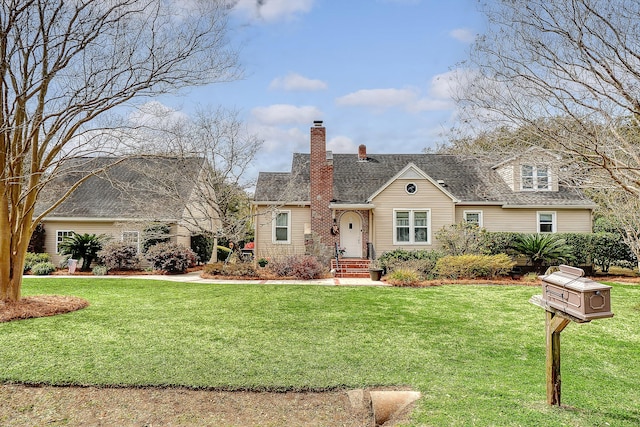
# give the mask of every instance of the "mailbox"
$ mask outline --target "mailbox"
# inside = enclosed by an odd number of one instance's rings
[[[579,268],[564,265],[560,265],[558,271],[548,275],[541,276],[542,282],[542,299],[545,303],[554,308],[582,320],[587,321],[594,319],[613,317],[610,302],[610,286],[604,285],[584,277],[584,271]]]

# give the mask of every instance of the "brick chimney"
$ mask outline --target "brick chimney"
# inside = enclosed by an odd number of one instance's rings
[[[362,144],[361,144],[358,149],[358,160],[361,161],[366,161],[368,157],[367,156],[366,149],[366,145]]]
[[[314,125],[310,130],[310,177],[311,231],[318,234],[321,238],[322,242],[327,245],[333,245],[335,239],[331,232],[333,221],[329,205],[333,197],[333,157],[331,152],[326,150],[326,131],[322,121],[314,121]]]

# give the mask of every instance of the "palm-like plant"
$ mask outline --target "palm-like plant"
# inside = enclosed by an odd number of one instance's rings
[[[61,254],[70,254],[72,259],[82,259],[82,265],[81,270],[86,271],[90,270],[90,266],[92,262],[96,257],[98,251],[100,251],[107,236],[103,234],[99,235],[86,233],[82,234],[74,233],[69,236],[65,237],[58,247]]]
[[[527,257],[536,270],[540,272],[542,266],[552,261],[559,261],[566,262],[572,258],[572,247],[566,244],[565,239],[559,238],[552,234],[527,234],[519,237],[517,241],[513,244],[513,248],[521,254]]]

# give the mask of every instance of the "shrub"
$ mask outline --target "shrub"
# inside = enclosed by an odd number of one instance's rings
[[[103,265],[96,265],[98,266],[94,266],[92,270],[93,275],[100,276],[102,276],[107,275],[108,271],[107,267]]]
[[[444,256],[444,252],[433,250],[422,250],[410,251],[402,249],[398,249],[384,253],[376,260],[381,268],[385,270],[387,275],[397,269],[415,269],[422,277],[430,277],[438,259]]]
[[[309,255],[295,256],[291,268],[291,275],[297,279],[306,280],[316,279],[323,277],[325,273],[325,269],[316,257]]]
[[[291,276],[291,272],[292,270],[291,266],[294,256],[295,255],[290,255],[282,257],[274,258],[270,261],[268,265],[268,269],[277,276],[283,277],[287,277]]]
[[[487,233],[485,229],[479,227],[475,224],[464,222],[451,225],[438,230],[435,235],[437,240],[441,243],[443,249],[447,255],[481,254],[486,252],[485,244],[486,240],[484,236]]]
[[[393,271],[386,276],[387,282],[393,285],[398,286],[408,286],[417,284],[421,281],[421,277],[418,271],[410,268],[398,268]]]
[[[40,263],[44,263],[51,262],[50,254],[45,253],[35,253],[27,252],[25,259],[24,270],[25,274],[29,270],[31,270],[34,265]]]
[[[152,264],[154,270],[164,271],[168,273],[184,273],[187,268],[195,264],[196,255],[191,249],[184,246],[169,242],[165,243],[159,243],[150,247],[144,257]]]
[[[34,275],[48,275],[55,271],[56,269],[54,264],[50,262],[41,262],[34,264],[31,268],[31,273]]]
[[[170,240],[170,232],[171,230],[169,225],[161,223],[152,223],[146,227],[143,231],[142,236],[142,252],[146,253],[149,248],[156,245],[160,243],[168,243]]]
[[[101,262],[110,270],[130,270],[138,268],[140,260],[136,246],[122,241],[111,241],[104,245],[103,249],[99,251],[97,255]]]
[[[516,251],[521,254],[526,256],[537,271],[541,273],[543,265],[548,265],[553,262],[567,262],[572,259],[572,247],[567,245],[565,239],[561,238],[553,234],[528,234],[520,236],[513,246]]]
[[[45,250],[45,244],[46,232],[43,223],[38,223],[34,230],[29,242],[28,248],[28,252],[37,253],[43,253]]]
[[[603,232],[599,232],[593,235],[593,253],[592,257],[595,264],[600,267],[603,272],[608,272],[611,265],[624,266],[635,265],[637,261],[635,256],[630,249],[624,242],[620,233]]]
[[[62,255],[67,254],[71,255],[71,258],[78,260],[82,259],[82,263],[81,270],[85,271],[89,271],[91,264],[96,257],[98,252],[102,249],[103,244],[107,238],[105,234],[99,235],[86,233],[82,234],[73,232],[70,236],[65,237],[58,247]]]
[[[236,276],[257,277],[258,275],[254,265],[251,263],[232,263],[216,262],[218,263],[206,264],[202,270],[206,274],[213,275],[232,276]]]
[[[484,247],[489,255],[495,255],[503,253],[511,255],[516,253],[513,248],[514,243],[518,240],[522,233],[514,232],[488,232],[483,236],[485,240]]]
[[[508,255],[504,254],[496,255],[474,255],[446,256],[438,260],[434,272],[440,276],[451,279],[495,278],[501,276],[507,276],[514,263]]]
[[[565,240],[566,246],[570,247],[570,252],[559,260],[569,260],[578,265],[589,265],[593,261],[592,256],[594,249],[594,235],[589,233],[558,233],[553,235],[552,239],[561,239]],[[485,247],[488,253],[493,255],[501,253],[505,253],[512,256],[519,253],[517,247],[520,241],[528,235],[523,233],[509,232],[487,232],[484,237],[485,241]],[[550,258],[547,262],[557,261]],[[536,235],[540,237],[545,235]]]
[[[269,270],[279,277],[294,277],[303,280],[308,280],[323,277],[326,273],[324,266],[320,263],[316,257],[309,255],[290,255],[274,259],[268,264]]]
[[[196,255],[198,263],[205,263],[210,260],[213,248],[214,238],[210,236],[204,235],[195,235],[191,237],[191,248]]]
[[[556,233],[557,238],[565,240],[567,246],[571,247],[571,254],[570,261],[576,265],[591,265],[593,260],[592,259],[594,248],[594,234],[580,233]]]

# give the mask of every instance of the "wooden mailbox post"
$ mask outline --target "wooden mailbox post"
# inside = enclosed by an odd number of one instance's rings
[[[543,276],[542,295],[536,295],[531,298],[530,302],[545,309],[546,361],[545,365],[546,379],[547,403],[551,405],[561,405],[560,334],[570,322],[587,323],[594,319],[612,317],[614,313],[610,312],[610,286],[600,284],[584,277],[584,271],[578,268],[561,265],[558,272]]]

